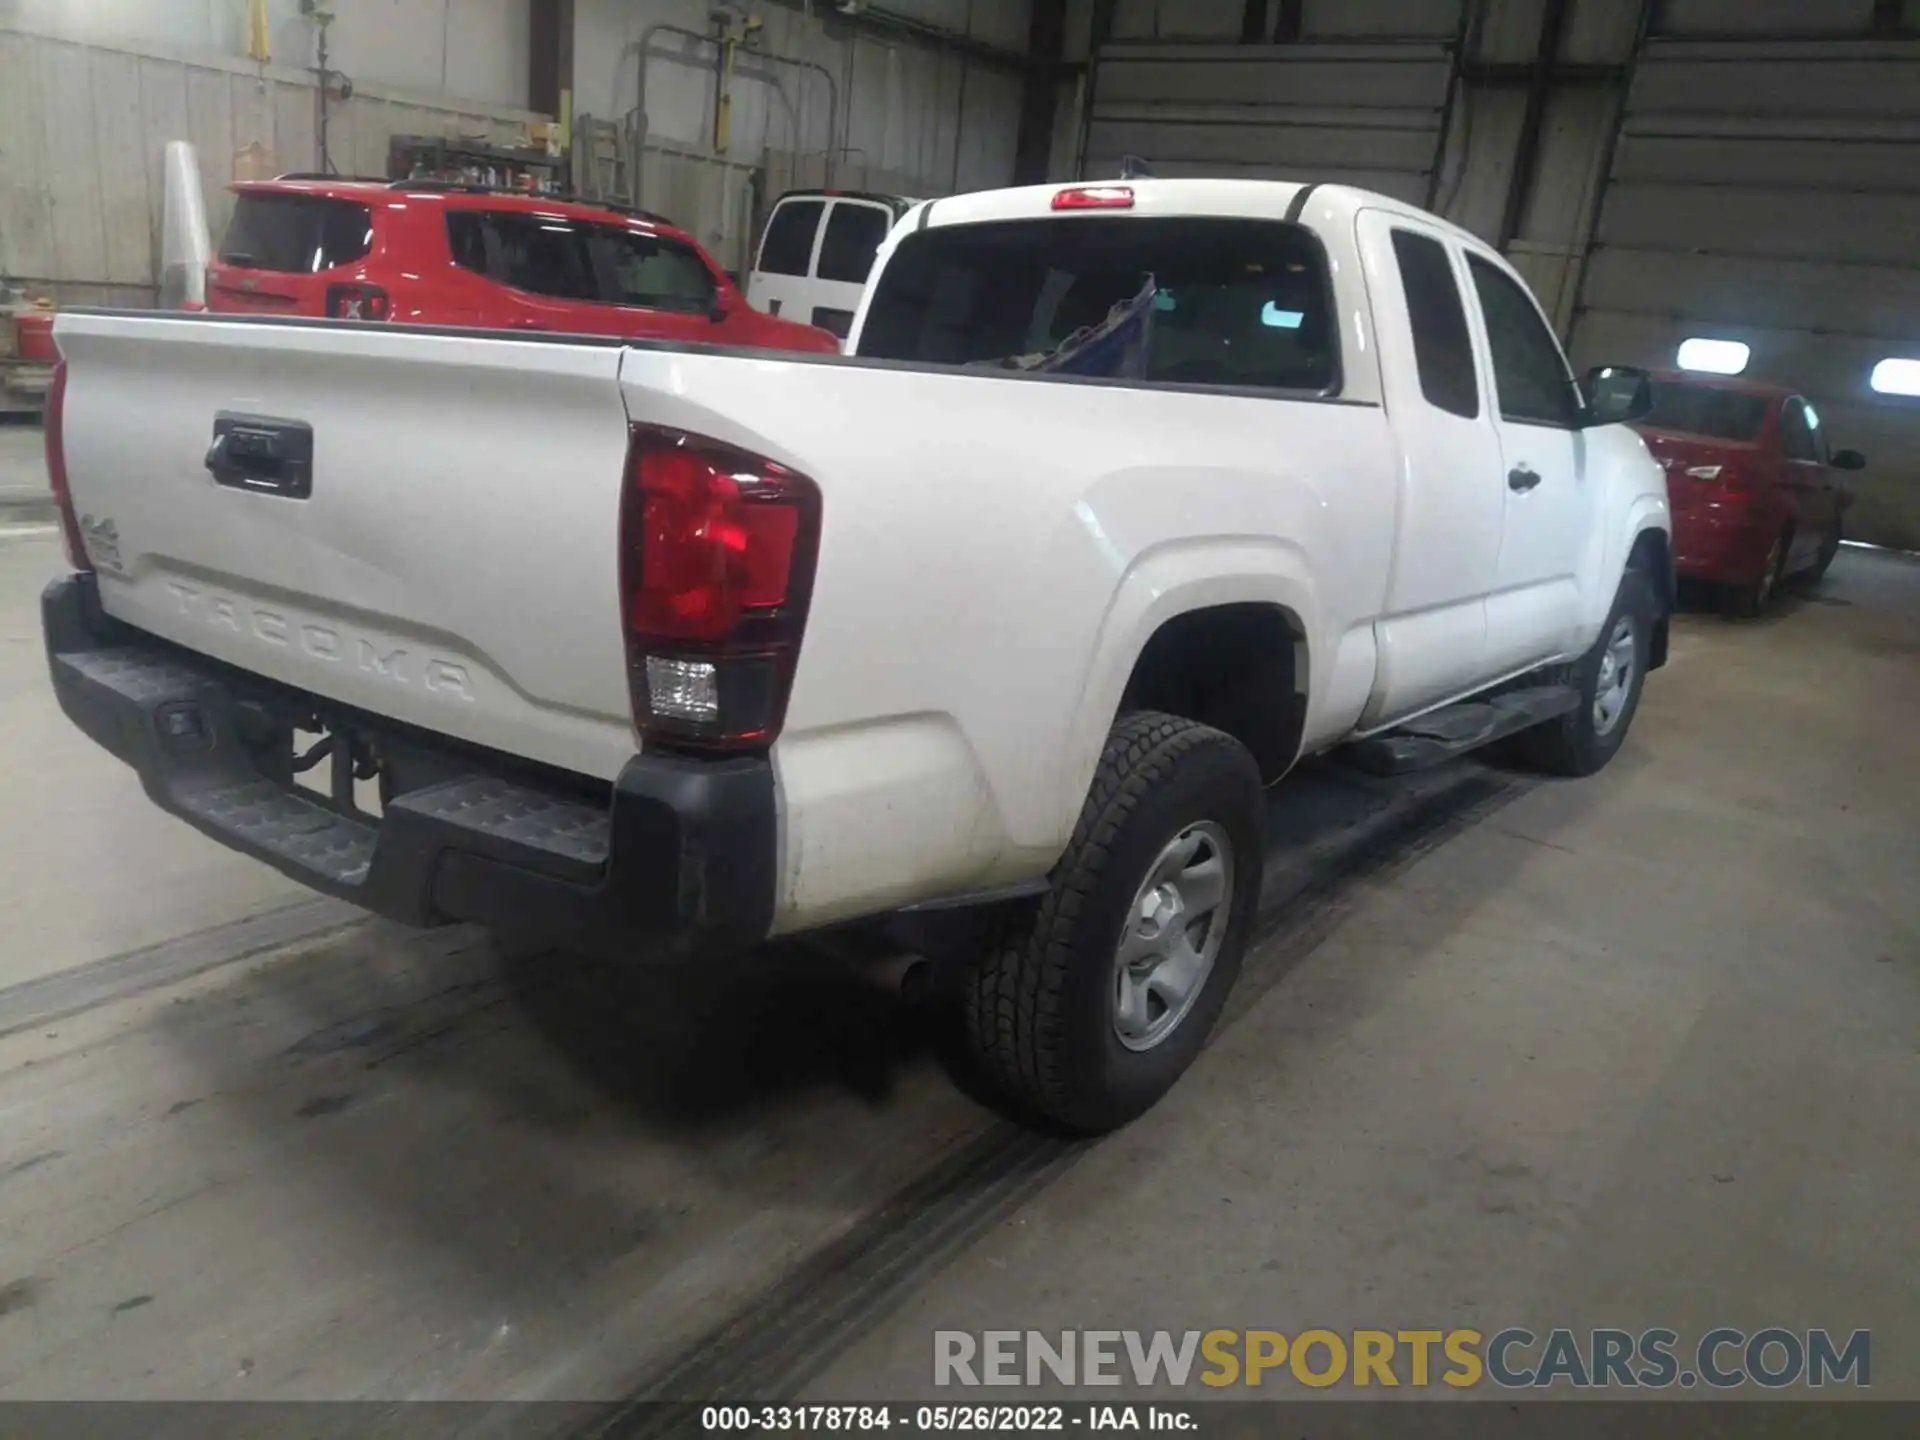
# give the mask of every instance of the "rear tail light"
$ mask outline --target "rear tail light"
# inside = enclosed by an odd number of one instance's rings
[[[69,563],[76,571],[90,571],[94,569],[86,550],[83,535],[72,499],[64,456],[64,409],[68,375],[67,363],[62,359],[56,364],[43,415],[45,454],[50,487],[60,516]]]
[[[814,482],[772,462],[707,439],[657,427],[635,426],[620,519],[621,592],[634,723],[645,739],[719,751],[757,749],[771,745],[782,724],[806,618],[820,533],[821,501]]]
[[[330,318],[365,321],[387,321],[391,315],[391,303],[386,290],[368,285],[349,284],[330,286],[326,292],[325,313]]]
[[[1134,204],[1134,192],[1131,187],[1122,185],[1101,185],[1069,188],[1056,192],[1052,198],[1051,208],[1057,211],[1062,210],[1132,208]]]

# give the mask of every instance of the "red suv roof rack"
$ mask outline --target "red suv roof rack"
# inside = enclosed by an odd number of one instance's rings
[[[404,179],[385,182],[390,189],[422,192],[505,196],[526,200],[548,199],[556,202],[597,208],[663,225],[677,226],[677,222],[659,213],[613,201],[558,192],[527,190],[429,178],[410,180]]]

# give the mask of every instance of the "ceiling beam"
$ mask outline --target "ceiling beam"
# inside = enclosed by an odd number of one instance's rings
[[[1016,141],[1013,183],[1019,185],[1042,183],[1048,178],[1065,49],[1068,0],[1032,0],[1029,33],[1029,68],[1024,76]]]
[[[1544,0],[1536,57],[1528,73],[1526,107],[1495,246],[1503,249],[1515,238],[1534,184],[1545,112],[1552,87],[1554,64],[1559,55],[1570,8],[1569,0]]]

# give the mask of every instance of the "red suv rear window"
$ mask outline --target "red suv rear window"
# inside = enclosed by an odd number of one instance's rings
[[[312,273],[341,266],[366,257],[372,244],[371,207],[350,201],[296,193],[246,192],[240,194],[218,256],[223,265],[287,273]]]

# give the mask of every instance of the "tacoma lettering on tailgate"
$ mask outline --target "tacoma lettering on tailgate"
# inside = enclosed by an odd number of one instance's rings
[[[166,586],[181,614],[196,623],[282,649],[291,649],[318,661],[347,666],[376,679],[399,685],[420,684],[430,693],[469,703],[475,698],[469,672],[464,665],[432,655],[421,655],[387,641],[360,636],[311,621],[294,618],[240,599],[171,580]]]

